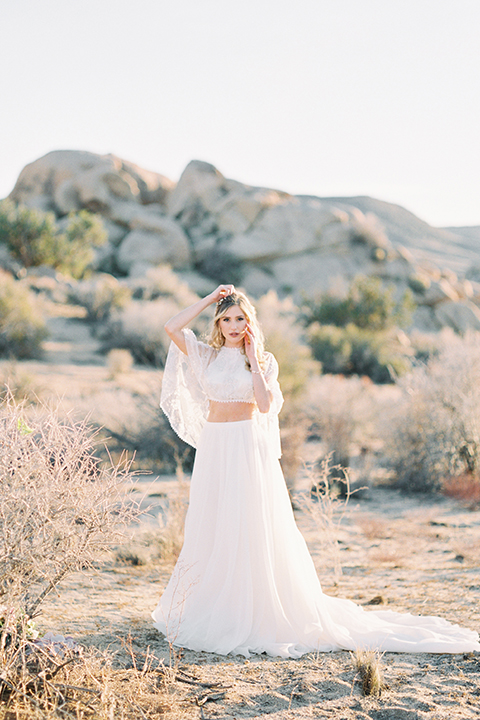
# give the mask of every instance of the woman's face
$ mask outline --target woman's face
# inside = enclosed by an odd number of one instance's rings
[[[241,306],[235,305],[230,307],[218,322],[220,330],[225,340],[225,347],[242,347],[244,343],[245,334],[247,323],[247,319],[240,307]]]

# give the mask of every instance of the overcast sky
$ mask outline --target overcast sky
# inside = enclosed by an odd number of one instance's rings
[[[176,180],[191,158],[215,164],[224,175],[250,184],[268,186],[292,192],[325,196],[369,195],[402,205],[433,225],[480,225],[480,0],[139,0],[6,0],[0,11],[2,26],[0,92],[0,198],[9,193],[23,165],[54,149],[80,149],[100,153],[112,153]]]

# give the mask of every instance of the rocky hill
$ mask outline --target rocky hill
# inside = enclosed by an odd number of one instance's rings
[[[16,202],[54,212],[60,223],[67,213],[85,208],[102,215],[110,240],[97,257],[97,269],[122,275],[141,276],[149,267],[168,262],[196,291],[205,292],[216,282],[235,281],[256,297],[271,289],[296,297],[327,290],[341,293],[358,273],[377,276],[395,284],[400,294],[409,285],[419,305],[414,322],[420,328],[434,331],[447,324],[462,332],[470,327],[480,329],[480,228],[433,228],[402,207],[367,197],[341,198],[319,198],[311,196],[293,196],[279,190],[249,186],[224,177],[212,164],[192,160],[176,183],[160,174],[148,171],[112,155],[101,156],[81,151],[54,151],[25,167],[9,197]]]

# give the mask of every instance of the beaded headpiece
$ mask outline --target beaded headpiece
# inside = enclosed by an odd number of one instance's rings
[[[216,304],[216,308],[217,310],[221,309],[223,305],[228,303],[234,304],[237,297],[234,293],[230,293],[232,294],[226,295],[219,300]]]

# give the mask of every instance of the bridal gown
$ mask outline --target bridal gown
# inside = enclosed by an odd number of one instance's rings
[[[191,484],[189,507],[186,519],[184,544],[171,578],[152,616],[155,625],[172,644],[194,650],[228,654],[266,653],[273,656],[299,657],[306,652],[365,649],[400,652],[456,653],[480,650],[478,634],[437,617],[417,616],[382,610],[367,611],[348,600],[329,596],[323,593],[306,544],[296,525],[279,461],[278,415],[282,402],[276,361],[270,353],[266,354],[264,375],[274,398],[269,414],[255,413],[253,420],[222,423],[207,423],[208,401],[254,401],[252,381],[241,350],[222,347],[219,351],[198,341],[190,330],[184,330],[188,357],[172,343],[165,368],[161,404],[176,432],[197,449]]]

